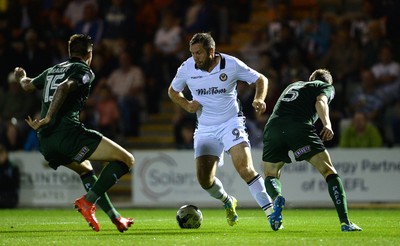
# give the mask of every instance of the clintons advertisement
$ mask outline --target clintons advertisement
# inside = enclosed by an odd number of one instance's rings
[[[66,168],[61,166],[55,171],[49,167],[41,154],[36,152],[21,152],[23,151],[10,153],[10,160],[20,168],[20,180],[19,207],[72,207],[73,201],[85,193],[80,176]]]

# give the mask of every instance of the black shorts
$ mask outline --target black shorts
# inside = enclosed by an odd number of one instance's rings
[[[264,130],[263,141],[264,146],[262,160],[266,162],[270,162],[274,163],[281,162],[290,163],[291,161],[288,152],[293,151],[296,161],[307,160],[326,149],[322,141],[318,135],[314,126],[301,123],[291,122],[276,122],[275,120],[274,124],[267,125]]]
[[[56,169],[60,166],[69,164],[73,162],[77,162],[80,163],[87,159],[97,148],[103,136],[102,134],[96,131],[85,128],[82,124],[72,129],[55,132],[47,136],[38,135],[40,146],[40,150],[46,160],[48,161],[51,168]]]

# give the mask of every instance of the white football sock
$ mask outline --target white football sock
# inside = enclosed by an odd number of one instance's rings
[[[249,189],[253,197],[261,208],[266,212],[267,218],[273,211],[273,207],[272,200],[268,194],[267,195],[266,189],[264,185],[264,180],[261,176],[261,175],[257,174],[250,182],[248,182]]]
[[[229,205],[232,201],[231,197],[228,195],[224,189],[222,182],[216,177],[214,177],[214,181],[213,185],[209,188],[207,189],[205,189],[210,195],[211,196],[221,201],[225,204],[228,203]]]

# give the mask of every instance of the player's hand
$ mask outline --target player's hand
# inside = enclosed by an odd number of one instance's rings
[[[266,105],[264,101],[258,100],[254,100],[252,104],[253,108],[255,109],[256,113],[260,115],[264,113],[266,110]]]
[[[26,73],[24,69],[20,67],[16,67],[14,70],[14,74],[15,78],[18,82],[18,83],[20,82],[22,78],[26,77]]]
[[[328,141],[332,140],[332,139],[334,135],[333,130],[327,127],[323,127],[323,128],[320,133],[320,138],[321,136],[322,141]]]
[[[50,122],[50,119],[46,117],[42,119],[38,120],[39,119],[32,119],[29,115],[27,120],[26,118],[25,120],[28,125],[36,131],[46,125]]]
[[[193,100],[191,101],[189,101],[188,106],[187,104],[186,111],[188,111],[190,113],[195,113],[201,108],[201,104],[197,101]]]

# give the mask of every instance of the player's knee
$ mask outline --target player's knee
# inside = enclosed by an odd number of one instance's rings
[[[83,180],[87,177],[95,176],[95,173],[93,169],[92,170],[88,170],[80,173],[78,173],[81,179]]]
[[[212,183],[210,182],[204,181],[200,181],[199,179],[199,183],[202,188],[206,190],[210,188],[212,185]]]
[[[275,178],[277,174],[278,173],[269,169],[265,169],[264,171],[264,175],[265,177],[270,176],[274,176]]]
[[[83,176],[85,176],[94,172],[93,169],[81,169],[79,170],[75,170],[75,171],[78,175],[82,177]]]
[[[264,168],[264,176],[267,177],[269,176],[278,177],[279,173],[279,168],[276,167],[272,165],[269,165],[265,164],[263,170]]]
[[[330,175],[336,176],[337,174],[336,170],[334,169],[327,169],[323,171],[322,170],[321,175],[326,179],[328,178],[326,177],[332,176]]]
[[[87,170],[91,170],[93,169],[90,161],[88,160],[84,160],[84,161],[80,163],[81,167]]]
[[[128,166],[129,169],[132,169],[133,168],[135,163],[135,159],[133,155],[130,153],[128,153],[125,159],[126,159],[124,163]]]

